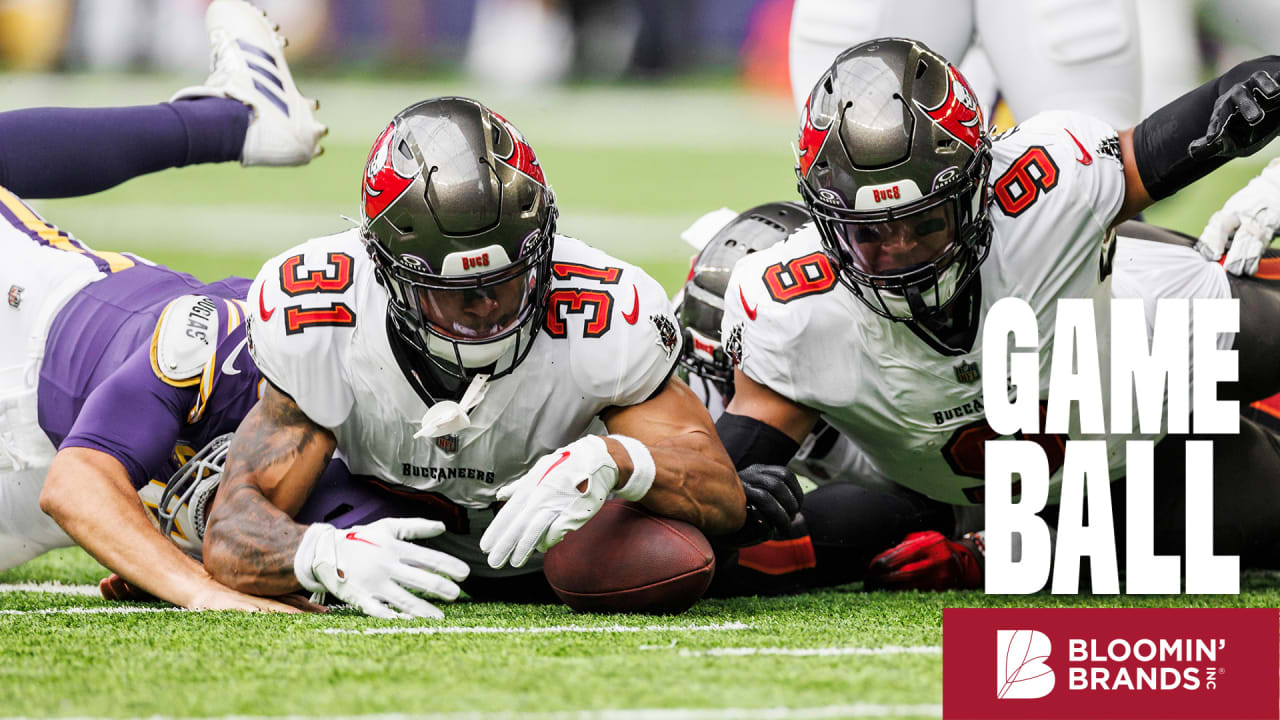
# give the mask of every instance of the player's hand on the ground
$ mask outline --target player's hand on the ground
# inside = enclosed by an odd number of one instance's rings
[[[117,574],[113,573],[100,581],[98,587],[103,598],[110,601],[133,602],[159,602],[155,596],[144,590],[133,586]]]
[[[488,565],[498,569],[508,563],[513,567],[523,566],[535,550],[544,552],[562,540],[567,533],[581,527],[596,514],[618,482],[619,470],[602,437],[587,436],[543,457],[522,477],[498,490],[496,498],[505,503],[481,538],[480,549],[488,555]]]
[[[186,604],[188,608],[206,610],[232,610],[254,612],[279,612],[288,613],[311,612],[326,612],[326,608],[311,603],[300,597],[275,599],[265,598],[244,594],[224,587],[215,585],[196,593]],[[133,585],[115,572],[99,581],[99,590],[105,600],[127,602],[161,602],[154,595]]]
[[[747,467],[738,473],[746,498],[746,519],[741,529],[729,535],[716,538],[717,542],[737,547],[745,547],[777,538],[786,534],[800,508],[803,497],[803,491],[795,474],[785,466],[757,464]]]
[[[1188,150],[1191,157],[1198,160],[1214,156],[1237,157],[1250,154],[1270,139],[1269,133],[1254,131],[1267,113],[1280,110],[1280,81],[1265,71],[1259,70],[1243,81],[1232,86],[1217,99],[1204,136],[1190,143]]]
[[[1203,256],[1212,261],[1222,258],[1225,250],[1224,268],[1232,275],[1253,275],[1257,270],[1260,259],[1280,228],[1280,159],[1275,159],[1268,164],[1261,174],[1229,198],[1222,208],[1211,216],[1196,245]]]
[[[457,582],[467,578],[469,568],[464,562],[447,554],[420,546],[409,541],[433,537],[445,532],[443,523],[419,518],[388,518],[342,531],[322,522],[308,526],[295,556],[295,574],[304,588],[313,592],[325,591],[372,616],[383,618],[406,618],[411,617],[442,618],[443,612],[413,592],[446,601],[455,600],[461,592]]]
[[[864,587],[869,590],[926,590],[977,589],[983,586],[983,549],[980,535],[969,534],[958,540],[953,541],[934,531],[911,533],[895,547],[876,556],[871,562],[864,580]]]

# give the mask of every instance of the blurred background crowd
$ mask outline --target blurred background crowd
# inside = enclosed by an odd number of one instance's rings
[[[793,0],[261,0],[260,4],[289,31],[292,60],[302,69],[336,74],[387,73],[404,80],[407,76],[461,77],[516,88],[567,82],[665,78],[704,74],[738,77],[749,86],[787,93],[787,40]],[[12,70],[192,72],[206,65],[208,55],[202,20],[206,0],[0,0],[0,64]],[[1274,47],[1280,25],[1280,4],[1273,0],[1137,0],[1144,69],[1144,112],[1154,108],[1209,73]]]

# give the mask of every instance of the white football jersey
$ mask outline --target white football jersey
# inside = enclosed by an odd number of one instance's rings
[[[819,410],[829,423],[852,437],[876,469],[892,480],[941,501],[956,504],[982,503],[985,472],[983,442],[997,437],[986,424],[981,383],[982,328],[970,353],[944,356],[917,337],[907,325],[880,318],[839,283],[812,224],[775,247],[746,256],[735,267],[728,291],[722,330],[727,349],[749,377],[799,404]],[[992,146],[991,252],[980,269],[982,319],[997,300],[1011,296],[1026,300],[1036,313],[1041,344],[1040,389],[1042,402],[1047,396],[1057,299],[1093,297],[1104,360],[1109,327],[1110,270],[1114,248],[1108,229],[1123,200],[1124,182],[1116,131],[1098,120],[1074,113],[1055,112],[1038,115],[997,139]],[[1053,493],[1059,483],[1063,437],[1039,436],[1051,460]],[[1112,470],[1123,465],[1123,438],[1111,439]]]
[[[463,510],[466,527],[431,541],[433,545],[470,563],[475,574],[491,574],[477,543],[494,514],[490,507],[499,488],[521,477],[539,458],[601,427],[593,422],[607,407],[635,405],[651,397],[671,374],[682,343],[662,287],[640,269],[566,236],[556,236],[548,317],[523,362],[510,374],[489,382],[482,400],[469,414],[471,427],[441,438],[414,438],[427,407],[404,376],[392,353],[387,334],[387,292],[375,281],[374,268],[356,229],[311,240],[266,262],[251,288],[250,348],[264,376],[291,397],[311,420],[331,430],[352,473],[372,476],[387,484],[441,495]]]
[[[821,422],[804,440],[788,465],[793,472],[820,485],[832,482],[854,482],[865,486],[884,487],[892,484],[872,467],[866,457],[848,437],[835,428]],[[687,382],[694,393],[708,410],[713,420],[718,420],[727,403],[724,398],[713,385],[702,377],[691,374]]]

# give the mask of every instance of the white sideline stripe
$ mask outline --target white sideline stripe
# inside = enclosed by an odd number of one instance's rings
[[[752,629],[751,625],[735,622],[706,625],[655,625],[637,626],[617,625],[589,626],[573,625],[530,627],[458,626],[406,626],[380,627],[364,629],[328,628],[317,630],[327,634],[357,634],[361,635],[406,634],[442,635],[447,634],[570,634],[660,632],[709,632],[734,631]]]
[[[699,650],[681,649],[677,655],[688,657],[708,657],[727,656],[731,657],[764,655],[805,657],[814,656],[870,656],[916,654],[924,655],[941,654],[942,650],[941,646],[884,646],[871,648],[865,647],[784,648],[780,647],[734,647]]]
[[[32,582],[0,584],[0,593],[13,592],[37,592],[84,596],[100,597],[100,592],[97,585],[70,585],[55,581],[48,582]]]
[[[941,704],[891,704],[857,703],[856,704],[801,707],[744,708],[663,708],[528,712],[510,711],[413,714],[281,716],[255,716],[233,715],[210,718],[176,718],[169,716],[151,716],[145,720],[823,720],[841,718],[920,717],[942,717]],[[59,720],[117,720],[101,717],[66,717]],[[20,716],[0,718],[0,720],[35,720]]]

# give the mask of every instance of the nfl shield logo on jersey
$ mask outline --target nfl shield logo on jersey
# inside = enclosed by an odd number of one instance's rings
[[[458,436],[453,434],[448,434],[436,438],[434,443],[443,451],[449,453],[453,453],[457,451],[458,445]]]
[[[980,379],[980,370],[978,364],[974,362],[962,362],[953,368],[958,382],[968,384],[972,384]]]

